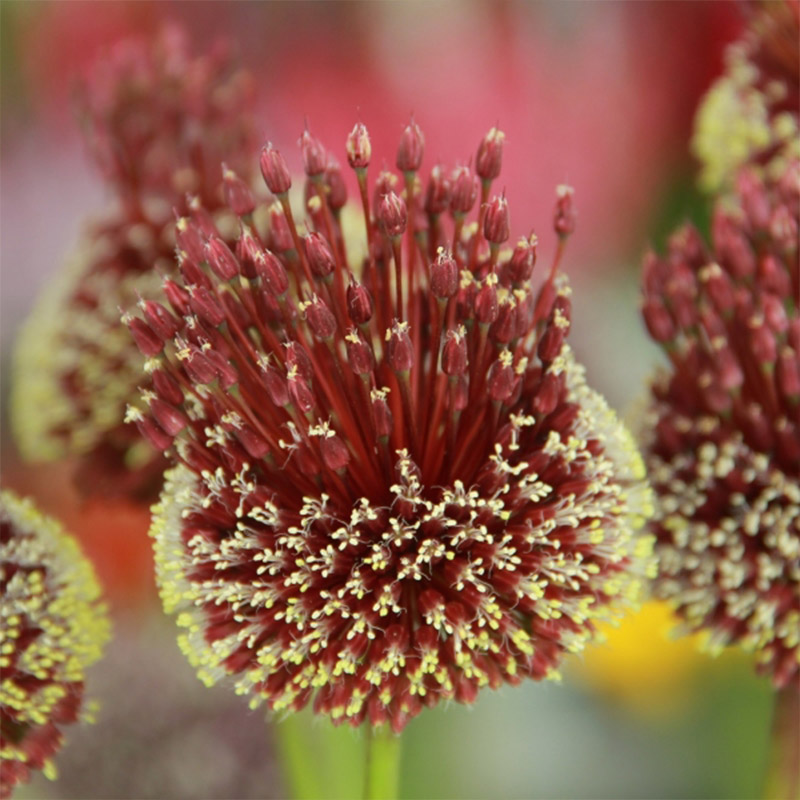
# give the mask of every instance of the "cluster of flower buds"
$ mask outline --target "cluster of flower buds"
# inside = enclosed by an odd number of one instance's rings
[[[243,215],[238,240],[230,248],[200,217],[187,220],[177,276],[165,282],[163,300],[125,319],[144,356],[151,382],[126,415],[150,442],[174,460],[154,522],[158,576],[166,609],[185,627],[182,645],[206,681],[232,674],[237,688],[278,711],[312,705],[338,722],[404,725],[425,706],[450,698],[470,703],[481,688],[552,676],[565,652],[578,650],[594,631],[593,622],[631,600],[643,575],[649,542],[634,535],[649,510],[642,464],[623,426],[585,382],[566,342],[571,316],[570,290],[557,268],[562,246],[535,294],[530,283],[538,242],[533,234],[511,245],[508,202],[491,191],[501,165],[503,134],[493,129],[479,147],[477,169],[433,167],[427,187],[419,180],[425,139],[414,121],[403,130],[396,161],[401,176],[384,169],[369,188],[371,145],[364,125],[356,125],[346,143],[347,160],[356,173],[367,245],[363,261],[348,259],[355,246],[342,235],[338,168],[324,146],[306,129],[300,141],[306,176],[304,224],[288,200],[292,179],[281,153],[267,144],[259,165],[273,200],[269,230],[260,231]],[[556,223],[563,238],[572,230],[571,191],[561,191]]]
[[[2,589],[3,624],[0,628],[0,666],[2,670],[2,690],[0,694],[0,798],[9,798],[15,786],[30,779],[32,771],[41,770],[51,778],[56,774],[52,759],[61,747],[63,736],[61,728],[87,716],[88,709],[84,707],[84,674],[87,667],[98,659],[109,634],[109,626],[96,579],[74,540],[65,533],[56,521],[38,513],[29,501],[20,499],[10,492],[3,490],[0,494],[0,585]]]
[[[21,334],[17,351],[12,411],[15,434],[24,457],[34,460],[79,456],[78,483],[86,493],[151,497],[159,486],[164,461],[122,421],[126,404],[136,396],[143,360],[119,320],[119,310],[160,293],[161,275],[174,271],[174,249],[191,249],[190,234],[173,233],[174,217],[193,216],[209,229],[226,214],[246,215],[255,207],[247,182],[254,151],[251,78],[235,68],[222,50],[200,57],[192,57],[180,32],[168,28],[156,39],[123,40],[92,68],[81,93],[87,136],[105,176],[119,203],[109,216],[93,222],[70,263],[43,294]]]
[[[728,48],[726,73],[711,87],[698,112],[692,148],[703,166],[700,179],[704,188],[711,191],[732,189],[740,166],[748,164],[765,168],[770,179],[776,179],[784,172],[790,160],[800,158],[800,3],[796,0],[767,0],[749,4],[751,19],[743,37]]]
[[[734,197],[717,203],[712,225],[712,245],[709,250],[692,227],[684,227],[672,237],[666,257],[647,256],[645,260],[643,314],[650,335],[665,348],[671,367],[655,379],[645,433],[646,460],[659,503],[654,525],[661,568],[656,593],[671,600],[690,629],[708,629],[713,648],[736,642],[758,652],[759,666],[779,687],[797,679],[800,662],[800,342],[800,272],[798,248],[798,218],[800,214],[800,162],[793,162],[778,182],[761,180],[752,169],[740,173]]]

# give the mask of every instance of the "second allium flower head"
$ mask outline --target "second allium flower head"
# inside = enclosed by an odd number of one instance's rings
[[[184,649],[207,683],[232,674],[237,689],[276,710],[299,709],[309,702],[336,721],[384,723],[399,731],[424,706],[451,698],[470,703],[482,687],[553,675],[564,652],[578,650],[593,633],[593,620],[610,614],[635,594],[648,560],[649,540],[634,537],[650,510],[642,465],[626,431],[584,378],[565,340],[570,324],[570,290],[556,270],[563,243],[575,223],[570,189],[560,189],[555,222],[562,246],[536,297],[529,286],[537,249],[534,235],[505,250],[510,228],[506,199],[489,195],[500,169],[503,135],[493,130],[479,147],[476,169],[434,167],[424,189],[418,176],[425,144],[413,121],[403,133],[396,161],[404,180],[385,170],[378,176],[370,203],[367,174],[372,148],[365,128],[358,124],[347,142],[347,157],[358,178],[368,249],[362,264],[349,261],[340,219],[345,182],[321,143],[306,130],[301,141],[307,177],[305,234],[289,204],[290,174],[280,154],[269,145],[262,151],[261,171],[277,202],[270,208],[270,229],[259,232],[248,195],[228,199],[242,226],[233,252],[199,209],[177,223],[179,279],[164,283],[168,307],[148,301],[127,323],[147,359],[152,384],[127,414],[154,445],[175,457],[153,525],[159,579],[166,610],[177,613]]]

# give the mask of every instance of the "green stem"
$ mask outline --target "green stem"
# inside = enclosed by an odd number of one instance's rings
[[[366,733],[366,763],[364,793],[364,800],[396,800],[398,792],[400,769],[401,737],[393,733],[389,724],[374,728],[368,725]]]
[[[800,682],[794,680],[791,684],[776,692],[769,763],[765,784],[764,793],[765,800],[800,800]]]

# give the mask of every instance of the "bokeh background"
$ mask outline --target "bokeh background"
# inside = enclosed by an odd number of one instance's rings
[[[168,20],[185,26],[198,52],[225,37],[257,79],[259,131],[282,149],[293,169],[302,168],[297,140],[307,117],[313,131],[344,161],[344,139],[356,120],[366,122],[372,137],[374,163],[393,162],[398,135],[412,113],[426,134],[425,171],[440,157],[448,163],[471,158],[482,135],[495,123],[507,134],[503,175],[515,236],[538,230],[545,264],[553,248],[550,224],[555,185],[568,181],[575,189],[579,223],[564,262],[574,282],[573,345],[588,368],[590,380],[622,414],[633,404],[657,358],[637,315],[638,264],[647,245],[661,246],[669,229],[688,216],[705,225],[708,205],[694,188],[696,166],[688,155],[692,117],[700,97],[721,69],[724,46],[741,30],[739,8],[730,2],[384,2],[5,2],[1,2],[0,219],[2,400],[6,400],[15,332],[34,300],[75,244],[88,217],[102,211],[109,199],[80,139],[72,102],[74,81],[111,43],[132,33],[156,31]],[[484,693],[472,709],[456,705],[425,712],[406,728],[401,790],[404,797],[745,798],[756,796],[766,755],[771,693],[767,683],[754,677],[747,657],[731,654],[712,661],[696,651],[694,642],[669,639],[670,617],[663,607],[649,602],[642,612],[608,633],[608,643],[585,653],[564,670],[564,681]],[[172,623],[161,616],[151,572],[146,510],[119,502],[83,501],[72,490],[68,465],[21,465],[15,452],[2,403],[2,481],[63,520],[82,541],[105,585],[115,620],[115,638],[106,657],[90,674],[91,692],[103,704],[96,724],[70,730],[54,784],[39,777],[16,794],[20,798],[272,798],[287,797],[274,734],[277,724],[316,743],[333,737],[335,757],[308,764],[309,772],[326,775],[325,797],[346,796],[343,787],[359,758],[359,735],[308,719],[269,722],[223,688],[204,689],[178,651]]]

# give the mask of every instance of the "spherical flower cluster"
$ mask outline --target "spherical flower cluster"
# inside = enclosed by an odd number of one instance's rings
[[[800,277],[798,266],[798,214],[800,210],[800,165],[794,163],[779,183],[763,182],[752,172],[741,173],[735,197],[716,204],[712,246],[710,252],[690,226],[673,235],[666,257],[647,256],[644,273],[644,317],[651,336],[663,346],[671,366],[655,379],[643,437],[649,474],[658,499],[654,524],[660,568],[655,592],[673,603],[689,630],[706,630],[713,649],[735,642],[757,652],[759,668],[781,686],[797,678],[800,658]]]
[[[599,395],[590,389],[565,340],[570,326],[570,290],[556,267],[574,218],[571,188],[561,187],[554,219],[562,244],[537,296],[530,286],[538,245],[534,234],[510,247],[507,199],[490,193],[500,169],[503,135],[494,129],[481,144],[475,168],[434,166],[426,185],[419,178],[425,139],[413,121],[403,132],[396,162],[402,177],[384,169],[370,194],[367,175],[372,149],[365,126],[358,124],[347,141],[347,158],[355,170],[369,246],[362,264],[349,260],[339,218],[345,182],[331,179],[332,159],[308,130],[300,140],[307,179],[305,224],[296,221],[289,200],[290,174],[280,153],[266,145],[261,156],[261,173],[283,212],[262,232],[245,217],[233,252],[198,221],[188,223],[203,246],[180,256],[180,279],[164,284],[168,303],[128,322],[147,359],[152,385],[127,415],[148,439],[175,458],[151,529],[165,610],[177,615],[183,649],[208,684],[232,675],[237,691],[278,711],[312,706],[335,722],[389,724],[398,731],[423,708],[448,698],[471,703],[482,688],[553,676],[565,652],[578,651],[593,634],[595,620],[612,615],[638,593],[653,542],[635,535],[650,511],[642,464],[628,433]]]
[[[0,629],[0,665],[2,672],[0,683],[0,797],[8,797],[16,784],[29,780],[31,771],[43,769],[49,777],[56,773],[51,760],[62,744],[62,727],[88,715],[83,703],[85,668],[98,659],[109,634],[108,622],[93,571],[73,539],[65,533],[56,521],[37,512],[30,501],[20,499],[10,492],[3,490],[0,494],[0,584],[2,588],[2,625]]]
[[[795,0],[766,0],[751,3],[751,19],[744,37],[728,48],[726,73],[712,86],[698,112],[692,147],[702,165],[700,184],[709,191],[731,188],[739,168],[748,163],[765,167],[771,177],[779,176],[790,159],[800,157],[800,4]]]
[[[172,271],[175,250],[174,213],[183,215],[193,206],[218,215],[226,210],[222,194],[239,211],[245,210],[249,191],[237,176],[224,179],[219,164],[224,159],[237,169],[244,170],[255,150],[250,112],[252,92],[249,75],[235,69],[223,51],[196,58],[191,56],[181,34],[168,28],[155,40],[134,39],[120,42],[90,72],[82,92],[82,110],[89,144],[115,198],[115,207],[106,217],[91,222],[70,262],[51,282],[22,330],[16,355],[12,410],[15,432],[22,455],[33,460],[80,456],[79,483],[85,491],[107,495],[153,494],[161,482],[162,458],[122,423],[125,406],[136,394],[143,361],[119,319],[119,310],[158,294],[162,273]]]

